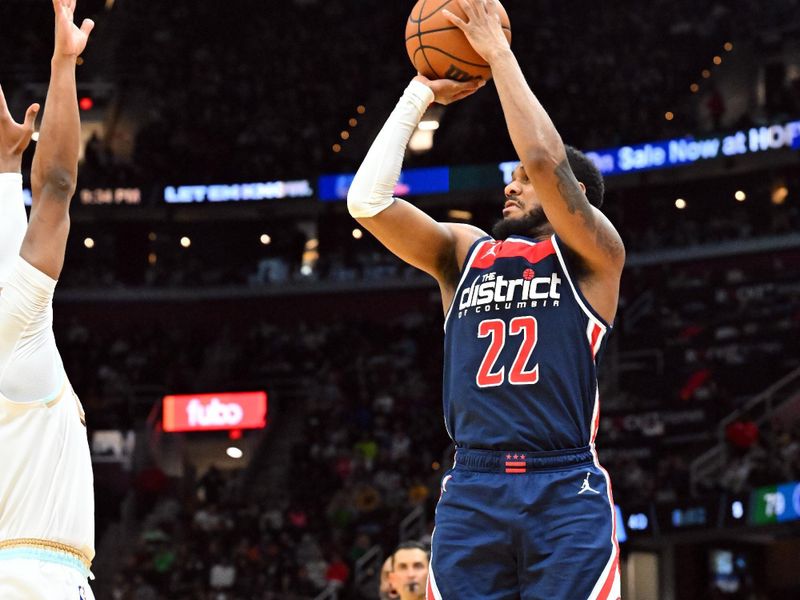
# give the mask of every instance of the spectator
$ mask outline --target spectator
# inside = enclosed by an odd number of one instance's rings
[[[380,575],[379,600],[394,600],[399,597],[392,585],[391,578],[393,556],[389,556],[384,562],[382,566]]]

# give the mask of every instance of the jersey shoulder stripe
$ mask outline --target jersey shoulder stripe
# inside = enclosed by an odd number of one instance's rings
[[[494,241],[485,247],[473,263],[473,268],[491,268],[499,258],[523,258],[531,264],[535,264],[555,253],[552,238],[538,243],[509,237],[506,241]]]

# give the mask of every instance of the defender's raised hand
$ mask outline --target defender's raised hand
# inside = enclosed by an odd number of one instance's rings
[[[17,172],[21,171],[21,161],[23,153],[30,143],[34,130],[35,119],[40,107],[39,103],[32,104],[27,110],[22,124],[17,123],[11,115],[1,87],[0,88],[0,173]]]
[[[442,13],[447,19],[462,30],[475,51],[479,54],[491,65],[495,56],[509,49],[510,45],[502,29],[498,0],[457,0],[467,16],[469,21],[465,21],[448,10],[444,9]]]
[[[55,14],[55,37],[54,58],[61,57],[68,57],[75,58],[81,54],[85,48],[90,34],[95,25],[91,19],[85,19],[79,28],[74,22],[74,13],[76,5],[76,0],[52,0]]]

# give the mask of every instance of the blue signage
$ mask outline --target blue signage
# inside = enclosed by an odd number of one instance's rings
[[[406,197],[417,195],[446,193],[450,191],[450,169],[446,167],[434,167],[403,170],[393,195]],[[318,184],[318,190],[319,198],[324,201],[334,201],[345,200],[354,179],[354,174],[320,176]]]
[[[752,491],[752,501],[751,522],[755,524],[765,524],[779,522],[795,521],[800,519],[800,482],[789,482],[781,484],[762,487]]]
[[[611,176],[620,174],[686,165],[705,160],[751,154],[780,149],[800,149],[800,121],[794,121],[781,125],[773,125],[742,130],[726,136],[705,138],[681,138],[610,149],[587,152],[587,156],[593,160],[604,176]]]
[[[785,507],[783,512],[777,515],[779,522],[792,521],[800,519],[800,483],[796,482],[782,484],[777,487],[777,492],[785,498]]]
[[[169,186],[164,189],[164,201],[171,204],[215,202],[256,201],[289,198],[305,198],[312,197],[314,193],[309,180],[299,180],[233,184],[203,185],[189,185],[177,187]]]
[[[627,533],[625,528],[625,524],[622,511],[619,505],[615,504],[614,506],[615,510],[616,528],[616,534],[618,542],[621,544],[626,542],[628,538]]]

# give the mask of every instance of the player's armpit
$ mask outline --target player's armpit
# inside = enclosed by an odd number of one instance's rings
[[[472,243],[485,234],[477,228],[467,225],[439,223],[424,212],[406,201],[396,198],[392,205],[373,217],[356,219],[388,249],[405,262],[428,273],[445,285],[457,278],[466,253]]]
[[[588,269],[594,273],[621,273],[625,259],[625,249],[620,236],[609,220],[601,211],[590,204],[581,185],[576,178],[565,155],[558,164],[548,160],[540,161],[523,161],[525,169],[532,181],[542,203],[546,216],[557,234],[570,249],[581,258]]]

